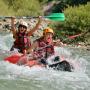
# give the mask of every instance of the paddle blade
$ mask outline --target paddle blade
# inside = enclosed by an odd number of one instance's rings
[[[52,13],[51,15],[47,16],[44,17],[47,18],[48,18],[55,21],[64,21],[65,20],[65,16],[64,13]]]

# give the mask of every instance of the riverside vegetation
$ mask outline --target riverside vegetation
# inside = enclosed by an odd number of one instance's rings
[[[54,29],[56,33],[55,37],[60,38],[63,42],[71,44],[72,43],[85,42],[86,44],[90,44],[90,1],[88,0],[81,0],[83,1],[79,0],[0,0],[0,7],[1,5],[0,10],[0,16],[35,16],[44,15],[46,13],[43,8],[44,8],[45,5],[50,5],[47,3],[53,3],[53,2],[56,4],[52,5],[52,7],[50,11],[51,13],[55,12],[59,13],[60,12],[64,12],[65,16],[65,21],[63,22],[52,22],[54,23],[50,24],[50,27],[54,28]],[[68,38],[68,36],[79,35],[77,34],[81,34],[81,35],[76,37],[72,39]],[[58,4],[57,4],[54,2],[58,2]]]

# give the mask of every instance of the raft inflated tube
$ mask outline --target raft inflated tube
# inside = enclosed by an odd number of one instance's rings
[[[18,62],[21,57],[22,56],[16,55],[11,55],[13,56],[6,57],[4,60],[9,62],[15,64]]]

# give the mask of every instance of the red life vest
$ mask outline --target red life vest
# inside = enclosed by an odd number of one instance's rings
[[[22,51],[30,47],[31,45],[31,43],[27,34],[28,33],[19,33],[18,31],[17,36],[17,37],[14,43],[14,48],[16,48],[20,50],[20,52],[24,52]]]
[[[38,50],[39,58],[43,58],[41,57],[47,58],[52,55],[54,54],[54,48],[53,44],[51,45],[49,45],[46,41],[45,43],[43,36],[41,39],[40,37],[37,41],[38,43],[38,47],[43,49]],[[45,48],[44,49],[44,47],[45,47]]]

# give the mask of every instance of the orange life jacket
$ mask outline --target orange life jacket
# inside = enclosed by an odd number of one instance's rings
[[[38,39],[37,38],[38,46],[40,49],[40,50],[37,51],[39,55],[39,58],[45,57],[43,58],[48,58],[49,56],[54,54],[54,48],[53,44],[51,45],[50,45],[46,42],[45,42],[43,37]],[[45,47],[45,48],[44,49],[44,47]],[[41,49],[41,48],[42,48],[43,49]]]
[[[16,48],[20,50],[20,52],[24,52],[22,51],[30,47],[31,45],[31,43],[27,34],[28,33],[19,33],[19,32],[15,35],[17,35],[17,37],[14,43],[14,48]]]

